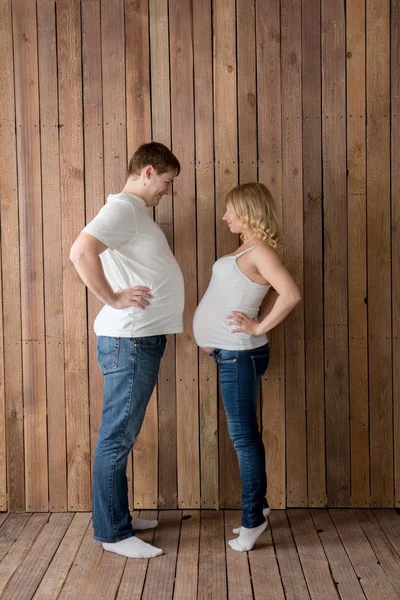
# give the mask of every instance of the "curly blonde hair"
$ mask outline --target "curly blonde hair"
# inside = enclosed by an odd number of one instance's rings
[[[281,241],[281,237],[277,220],[274,200],[269,190],[264,184],[256,182],[252,182],[236,186],[230,191],[226,198],[226,204],[232,207],[240,221],[242,228],[241,239],[245,241],[252,236],[261,241],[267,243],[276,250],[280,249]]]

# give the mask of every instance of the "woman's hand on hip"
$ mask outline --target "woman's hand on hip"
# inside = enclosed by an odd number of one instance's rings
[[[228,315],[227,320],[228,325],[236,327],[230,331],[233,333],[245,333],[249,335],[257,336],[260,335],[259,324],[256,319],[253,319],[249,317],[242,312],[238,311],[232,311],[230,315]]]

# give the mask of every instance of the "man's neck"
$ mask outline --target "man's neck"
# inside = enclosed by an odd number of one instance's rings
[[[140,198],[147,204],[145,196],[145,192],[143,184],[140,179],[134,180],[128,179],[122,191],[123,193],[127,193],[132,194]]]

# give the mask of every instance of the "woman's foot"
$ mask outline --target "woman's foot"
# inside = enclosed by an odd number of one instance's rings
[[[248,529],[242,526],[241,531],[239,537],[228,542],[230,546],[233,550],[242,552],[249,551],[253,548],[254,544],[267,527],[267,522],[263,522],[260,526],[254,528]]]
[[[124,540],[113,543],[103,543],[102,545],[105,550],[130,558],[144,558],[149,559],[160,555],[164,552],[162,550],[153,546],[134,536],[133,536]]]
[[[263,514],[266,520],[270,513],[270,509],[271,508],[267,507],[263,509]],[[241,531],[241,527],[237,527],[232,530],[234,534],[239,535],[240,535]]]

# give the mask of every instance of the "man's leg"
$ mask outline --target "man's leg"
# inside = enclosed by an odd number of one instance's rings
[[[106,549],[134,557],[148,557],[151,546],[134,537],[129,509],[126,471],[128,455],[135,442],[140,430],[148,403],[157,380],[160,363],[165,347],[165,336],[153,336],[144,338],[116,338],[98,337],[98,358],[104,377],[104,401],[102,421],[97,444],[93,475],[93,522],[95,539],[107,545]]]

